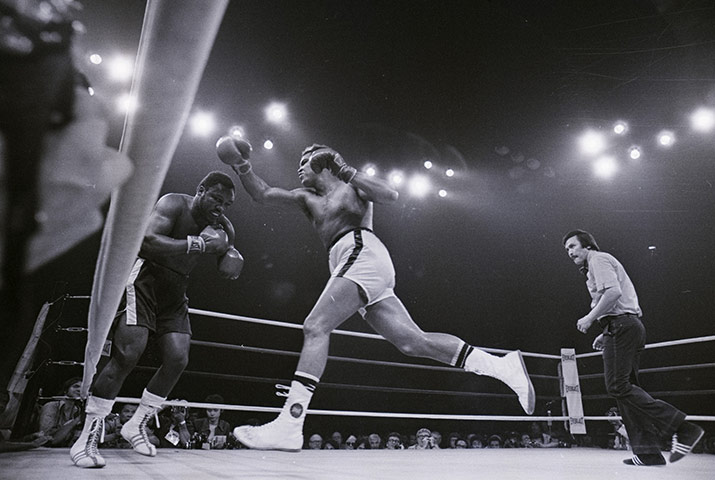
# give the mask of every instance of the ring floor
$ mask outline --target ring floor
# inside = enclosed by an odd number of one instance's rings
[[[677,463],[661,467],[635,467],[622,464],[622,459],[628,457],[630,452],[587,448],[571,449],[509,449],[402,451],[372,450],[348,451],[303,451],[296,453],[248,450],[185,450],[163,449],[154,458],[144,457],[129,450],[101,450],[108,464],[103,469],[80,469],[72,466],[67,449],[40,448],[35,450],[0,454],[0,480],[65,480],[100,479],[123,480],[177,480],[234,479],[260,480],[277,479],[336,480],[371,479],[375,480],[401,478],[418,479],[448,479],[550,480],[561,478],[584,480],[611,478],[626,478],[630,480],[688,479],[695,480],[715,479],[715,454],[691,454]]]

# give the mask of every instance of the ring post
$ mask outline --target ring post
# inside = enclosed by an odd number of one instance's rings
[[[567,413],[569,418],[569,429],[571,434],[587,434],[586,430],[578,372],[576,361],[575,349],[571,348],[561,348],[560,378],[561,396],[566,398]]]

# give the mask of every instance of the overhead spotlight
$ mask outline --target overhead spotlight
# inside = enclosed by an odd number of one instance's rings
[[[263,144],[264,149],[269,150],[271,150],[274,146],[273,142],[270,140],[265,140]]]
[[[425,160],[423,164],[425,169],[431,169],[433,167],[433,163],[429,160]]]
[[[243,128],[237,125],[233,125],[229,130],[229,135],[235,138],[241,138],[245,135],[244,134]]]
[[[423,197],[429,192],[430,188],[430,184],[429,180],[426,176],[417,174],[412,177],[409,182],[409,192],[413,195],[419,197]]]
[[[100,54],[92,54],[89,56],[89,60],[92,64],[97,65],[101,64],[103,60]]]
[[[395,171],[391,172],[388,178],[390,183],[393,187],[398,187],[404,183],[404,175],[402,172],[398,171]]]
[[[134,66],[133,60],[129,56],[119,55],[107,61],[108,72],[110,79],[121,82],[125,82],[131,80],[133,74]]]
[[[600,154],[606,147],[605,137],[600,133],[593,130],[589,130],[582,135],[579,140],[579,145],[582,153],[594,156]]]
[[[123,114],[129,114],[135,111],[138,107],[138,102],[136,97],[128,93],[125,93],[118,98],[116,103],[118,108],[119,112]]]
[[[208,136],[214,131],[216,124],[213,114],[202,111],[198,111],[193,114],[189,120],[189,123],[192,133],[199,136]]]
[[[266,107],[265,112],[266,118],[269,122],[279,124],[285,122],[288,114],[286,105],[283,103],[277,102],[273,102]]]
[[[593,165],[595,175],[602,178],[610,178],[617,170],[617,164],[614,158],[609,156],[604,156],[595,161]]]
[[[628,129],[628,127],[626,123],[622,121],[619,121],[614,124],[613,131],[618,135],[622,135],[626,133]]]
[[[664,147],[669,147],[673,145],[675,141],[675,138],[673,133],[669,131],[663,131],[658,134],[658,144]]]
[[[455,173],[453,169],[449,168],[445,171],[445,175],[448,177],[450,177],[454,176]]]
[[[710,132],[715,126],[715,110],[703,107],[695,111],[691,116],[691,125],[694,130],[705,133]]]
[[[377,172],[376,167],[373,165],[367,164],[363,169],[365,173],[369,176],[375,176]]]
[[[641,155],[641,151],[639,147],[637,146],[633,146],[628,149],[629,154],[629,157],[634,160],[640,159]]]
[[[447,191],[443,189],[440,189],[438,193],[439,197],[441,197],[443,198],[447,196]]]

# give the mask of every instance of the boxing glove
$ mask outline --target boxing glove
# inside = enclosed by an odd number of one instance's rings
[[[238,278],[242,270],[244,260],[240,253],[233,247],[231,247],[219,258],[217,266],[220,276],[225,279],[234,280]]]
[[[311,169],[316,173],[319,173],[326,168],[335,176],[346,183],[350,182],[357,172],[355,168],[348,165],[339,153],[329,147],[320,145],[313,145],[317,147],[310,155],[309,160]]]
[[[216,255],[224,255],[230,246],[227,233],[219,226],[212,226],[210,225],[204,228],[199,236],[204,242],[205,246],[203,252]]]
[[[237,139],[230,136],[224,136],[219,138],[216,144],[217,155],[222,162],[234,168],[240,174],[246,174],[251,169],[251,165],[248,161],[252,148],[249,142],[241,139]]]

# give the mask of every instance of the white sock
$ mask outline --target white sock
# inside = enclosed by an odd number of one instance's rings
[[[115,401],[114,399],[106,399],[99,397],[94,396],[90,396],[87,401],[85,411],[88,416],[95,416],[103,418],[110,414]]]
[[[156,410],[160,409],[163,403],[166,399],[166,397],[161,397],[152,393],[145,389],[144,389],[139,406],[136,411],[131,420],[140,421],[148,414],[153,414]]]

